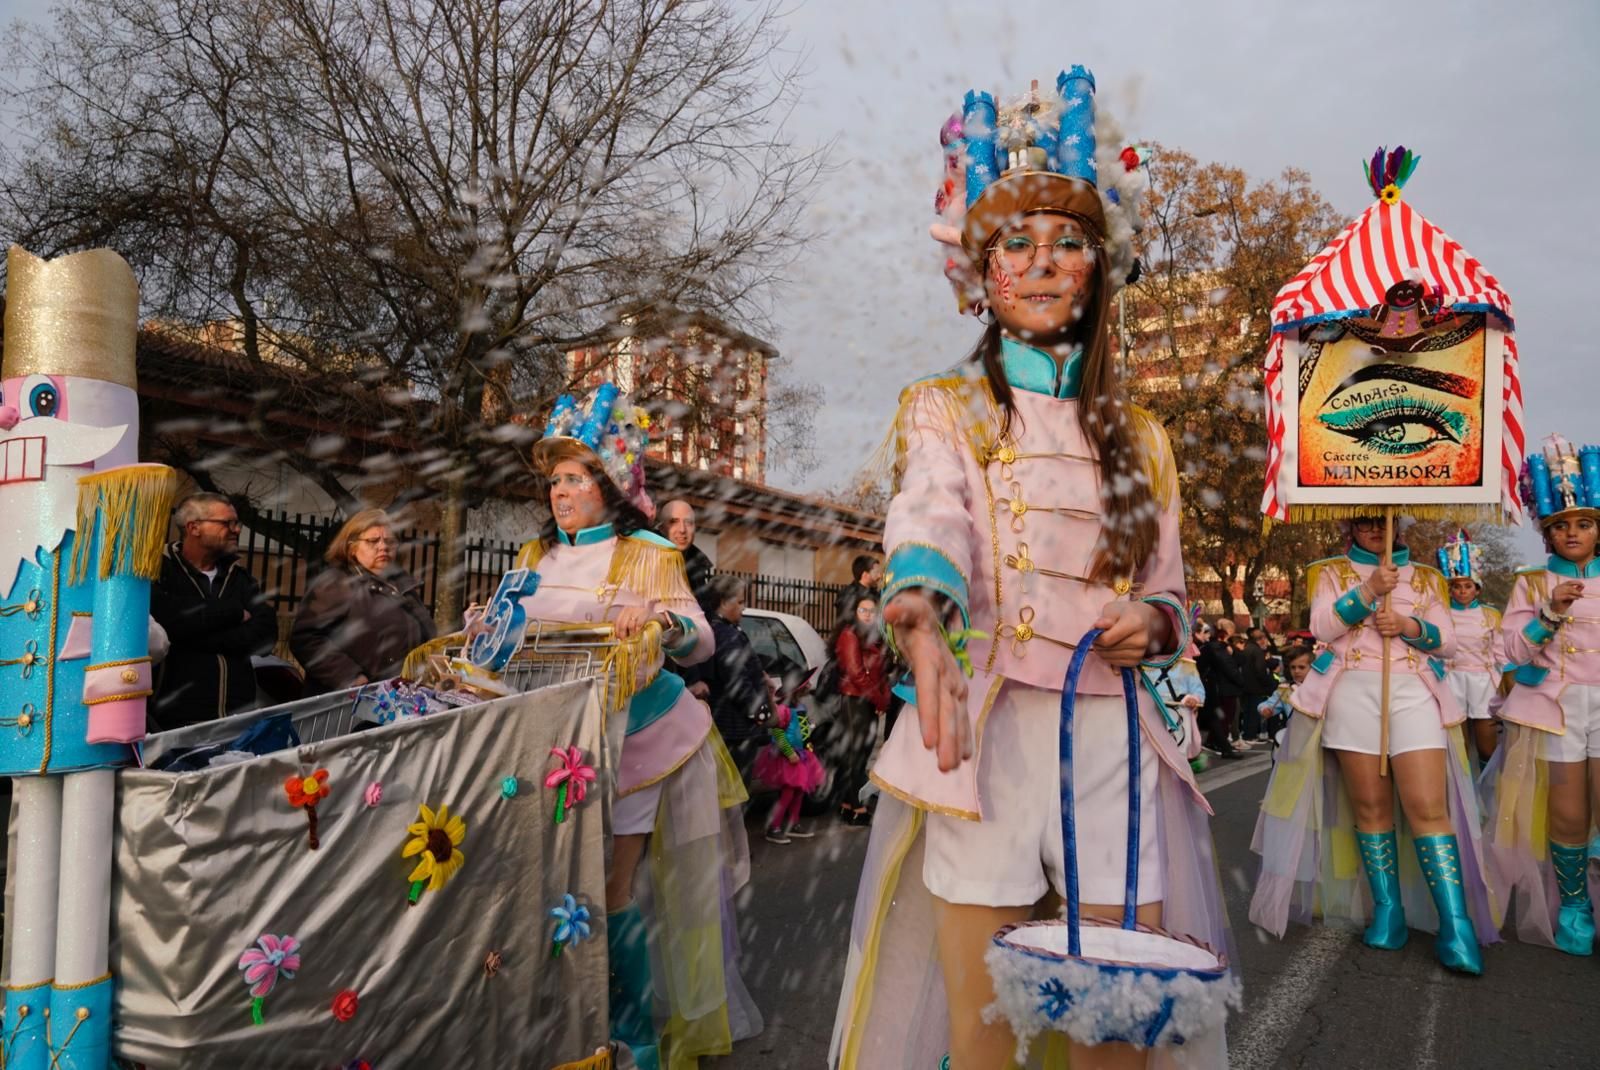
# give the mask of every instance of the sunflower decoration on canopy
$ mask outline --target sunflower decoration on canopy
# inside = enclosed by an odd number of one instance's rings
[[[439,891],[465,863],[464,853],[459,849],[467,828],[461,815],[450,816],[447,805],[441,805],[436,812],[421,803],[419,821],[408,826],[408,838],[401,852],[402,858],[417,857],[417,863],[407,878],[410,883],[409,905],[416,905],[424,891]]]

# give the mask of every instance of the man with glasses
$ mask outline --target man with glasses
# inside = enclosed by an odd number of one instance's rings
[[[269,654],[278,636],[275,612],[265,600],[257,584],[236,555],[240,526],[235,506],[224,495],[201,492],[181,500],[173,515],[178,537],[164,552],[160,577],[152,591],[151,613],[167,632],[172,646],[157,678],[152,717],[158,730],[170,729],[250,708],[257,698],[252,656]]]

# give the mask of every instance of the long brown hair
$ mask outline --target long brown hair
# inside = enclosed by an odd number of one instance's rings
[[[1084,349],[1080,397],[1083,430],[1100,468],[1100,494],[1104,516],[1091,567],[1091,578],[1103,582],[1133,575],[1153,551],[1159,535],[1159,515],[1135,415],[1117,376],[1108,343],[1109,295],[1104,278],[1104,256],[1100,257],[1095,276],[1095,288],[1079,326],[1078,338]],[[1020,420],[1013,389],[1004,374],[1001,356],[1001,326],[993,318],[969,359],[982,365],[990,389],[1002,412],[1001,434],[1009,433],[1013,420]]]

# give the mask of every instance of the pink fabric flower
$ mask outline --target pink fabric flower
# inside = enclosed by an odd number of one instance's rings
[[[364,799],[366,806],[370,808],[378,806],[382,798],[383,790],[380,782],[374,781],[367,786],[364,792]]]
[[[561,767],[549,773],[544,782],[546,788],[556,788],[565,782],[569,785],[568,792],[569,804],[575,806],[584,800],[588,783],[596,779],[595,769],[583,763],[583,751],[576,746],[568,748],[551,748],[551,754],[562,761]]]
[[[301,966],[300,942],[291,935],[277,936],[262,933],[256,944],[241,955],[238,964],[253,997],[262,998],[270,993],[280,976],[285,980],[292,979]]]

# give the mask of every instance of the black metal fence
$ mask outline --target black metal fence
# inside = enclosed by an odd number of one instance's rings
[[[280,512],[264,514],[257,526],[241,531],[239,554],[281,617],[292,616],[323,563],[322,554],[342,524],[343,519]],[[835,602],[844,585],[739,572],[728,573],[746,581],[746,604],[751,608],[791,614],[805,620],[825,638],[834,626]],[[521,544],[494,540],[468,540],[464,550],[465,605],[488,601],[504,572],[512,566]],[[433,611],[441,581],[438,534],[412,529],[394,533],[400,544],[394,554],[395,563],[421,582],[420,599]]]

